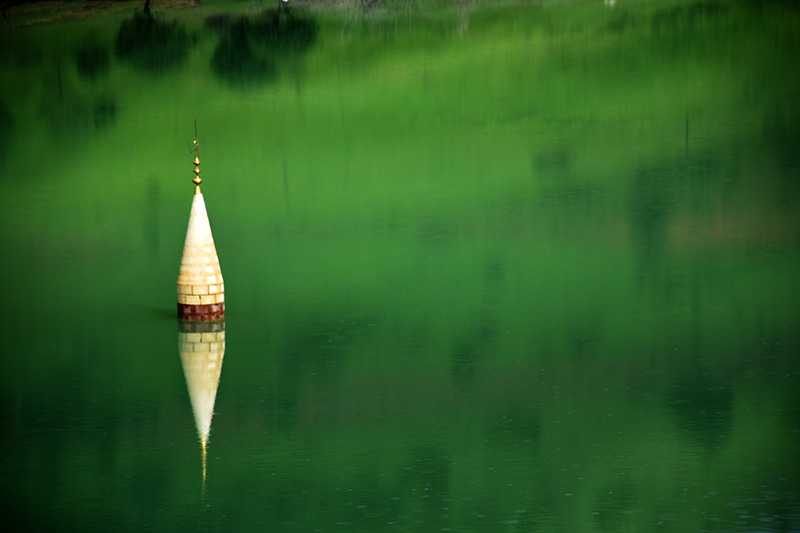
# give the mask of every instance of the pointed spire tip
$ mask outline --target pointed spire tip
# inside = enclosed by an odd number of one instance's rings
[[[194,126],[193,148],[194,152],[193,165],[193,170],[194,176],[192,181],[195,185],[195,193],[198,193],[200,189],[199,188],[203,180],[200,175],[199,143],[197,137],[197,124],[195,119]]]

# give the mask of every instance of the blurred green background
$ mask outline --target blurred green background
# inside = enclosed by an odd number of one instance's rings
[[[280,11],[268,2],[154,6],[148,15],[138,3],[82,12],[13,11],[0,31],[0,273],[2,277],[0,495],[5,518],[20,530],[101,531],[800,531],[799,228],[800,11],[789,1],[618,1],[612,7],[601,2],[377,2],[374,7],[312,4]],[[193,120],[198,122],[205,195],[226,283],[227,346],[210,442],[207,483],[203,487],[197,438],[178,353],[174,287],[192,193],[191,141]]]

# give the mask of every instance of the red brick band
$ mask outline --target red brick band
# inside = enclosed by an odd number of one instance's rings
[[[224,318],[225,307],[224,303],[195,305],[193,304],[185,304],[177,303],[177,312],[179,320],[192,321],[218,321]]]

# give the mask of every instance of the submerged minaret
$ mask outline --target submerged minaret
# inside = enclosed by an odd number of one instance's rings
[[[179,326],[178,341],[179,351],[201,449],[201,464],[202,478],[204,485],[207,475],[207,449],[216,398],[225,350],[225,322],[192,322],[182,321]]]
[[[224,300],[224,287],[222,275],[203,196],[200,187],[202,180],[200,172],[199,145],[195,128],[195,135],[193,141],[194,193],[177,283],[177,310],[179,321],[178,345],[183,369],[201,448],[202,477],[204,486],[207,472],[207,449],[225,347]]]
[[[194,194],[177,283],[177,313],[180,320],[199,321],[217,321],[224,318],[224,283],[203,196],[200,187],[202,180],[200,172],[199,145],[196,133],[193,140],[194,152],[194,176],[192,180],[195,186]]]

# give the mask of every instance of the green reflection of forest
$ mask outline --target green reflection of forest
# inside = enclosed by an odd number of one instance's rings
[[[85,20],[18,28],[3,34],[0,52],[0,240],[9,253],[1,263],[8,305],[18,312],[3,319],[3,373],[19,380],[2,388],[5,447],[28,458],[26,486],[1,494],[35,525],[65,524],[83,530],[138,522],[169,532],[209,520],[213,529],[248,530],[261,526],[306,531],[316,528],[513,531],[675,531],[798,528],[798,467],[797,318],[797,177],[798,71],[792,67],[800,28],[798,11],[780,3],[631,3],[607,10],[598,2],[558,7],[448,8],[361,16],[346,12],[297,13],[312,23],[278,22],[249,6],[228,14],[218,6],[156,12],[153,22],[122,9]],[[191,190],[189,139],[194,118],[200,126],[206,195],[228,287],[227,352],[210,444],[207,502],[216,512],[197,515],[199,474],[192,421],[174,342],[173,285]],[[166,42],[169,57],[149,55]],[[5,455],[2,471],[19,468]]]

